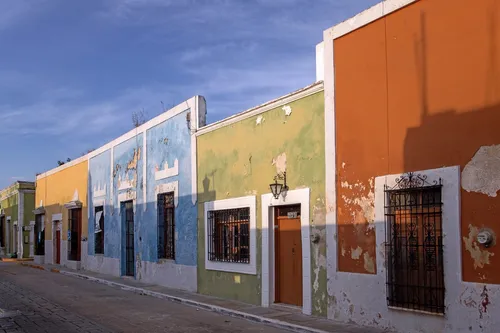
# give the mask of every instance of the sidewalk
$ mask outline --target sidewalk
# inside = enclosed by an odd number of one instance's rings
[[[382,333],[390,331],[339,323],[321,318],[304,315],[297,309],[279,306],[267,308],[251,305],[236,301],[222,299],[204,295],[144,283],[128,278],[122,278],[86,271],[77,271],[55,265],[44,264],[40,265],[20,261],[20,265],[83,279],[133,292],[140,294],[168,300],[195,307],[217,312],[222,314],[254,321],[297,332],[324,333]]]

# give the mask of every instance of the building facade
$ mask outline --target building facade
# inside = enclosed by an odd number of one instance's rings
[[[303,313],[326,316],[327,305],[326,294],[326,259],[324,183],[324,99],[322,81],[313,85],[203,128],[197,133],[198,149],[198,287],[199,293],[265,306],[280,303],[300,307]],[[276,198],[271,192],[270,185],[276,181],[278,192]],[[283,190],[286,183],[288,190]]]
[[[497,332],[500,321],[500,275],[497,236],[499,232],[500,198],[496,195],[500,187],[500,132],[494,124],[500,123],[500,58],[495,50],[500,49],[500,4],[494,0],[475,1],[387,0],[324,32],[325,122],[327,228],[328,318],[365,325],[391,328],[401,332]]]
[[[185,290],[197,291],[197,240],[197,230],[196,145],[195,134],[198,128],[205,125],[206,109],[204,97],[195,96],[89,154],[88,187],[89,198],[88,259],[86,269],[116,276],[130,276],[142,281]]]
[[[35,184],[31,182],[18,181],[8,187],[0,191],[0,254],[6,256],[10,256],[14,255],[18,258],[33,258],[34,235],[33,232],[34,216],[33,216]]]
[[[36,193],[34,215],[37,240],[45,239],[35,244],[35,261],[39,263],[56,264],[74,269],[80,269],[85,266],[87,250],[87,225],[88,221],[87,210],[87,194],[88,162],[85,156],[41,174],[36,177]]]

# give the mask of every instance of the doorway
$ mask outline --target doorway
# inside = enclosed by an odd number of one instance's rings
[[[56,256],[55,260],[56,264],[60,264],[61,258],[61,232],[59,229],[57,224],[55,224],[55,227],[57,227],[55,240],[56,244]]]
[[[81,221],[82,215],[82,208],[77,208],[75,209],[71,209],[67,212],[69,213],[68,220],[68,260],[75,261],[81,261],[81,233],[82,225]]]
[[[275,260],[275,303],[278,303],[302,307],[303,303],[303,281],[301,225],[301,205],[297,205],[279,206],[274,208],[274,236],[275,242],[274,246]]]
[[[124,222],[125,224],[125,275],[134,277],[135,275],[134,245],[134,218],[133,201],[124,202],[125,218]]]

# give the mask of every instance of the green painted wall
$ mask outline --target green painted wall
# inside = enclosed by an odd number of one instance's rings
[[[35,221],[35,216],[33,212],[35,208],[35,193],[24,193],[24,226],[29,226],[31,221]],[[30,244],[23,243],[23,253],[23,257],[28,259],[29,255]],[[23,242],[24,242],[25,237],[28,237],[28,242],[29,240],[30,231],[28,229],[27,231],[23,231]]]
[[[198,289],[200,293],[261,305],[261,222],[260,194],[270,193],[269,186],[277,172],[272,160],[282,154],[286,154],[287,182],[291,190],[306,187],[311,188],[310,216],[311,234],[318,234],[322,237],[320,243],[311,245],[312,266],[310,267],[312,279],[313,301],[313,314],[326,316],[326,250],[325,229],[325,213],[324,102],[323,92],[319,92],[288,104],[292,110],[291,116],[286,116],[282,106],[261,114],[199,136],[197,141],[198,151],[198,257]],[[245,196],[257,195],[257,275],[249,275],[205,270],[204,202]],[[260,123],[257,125],[257,117],[262,117]]]
[[[13,245],[13,236],[12,227],[14,222],[18,220],[18,199],[17,186],[13,185],[0,191],[0,198],[2,198],[1,202],[1,206],[4,211],[5,219],[5,224],[4,237],[9,239],[9,247],[4,250],[7,254],[15,252]],[[7,217],[11,216],[10,223],[7,223]]]
[[[0,191],[0,201],[2,209],[4,209],[5,221],[10,215],[11,219],[9,224],[6,223],[6,227],[9,226],[9,230],[5,229],[4,231],[5,235],[9,233],[9,248],[5,251],[8,253],[12,253],[16,251],[13,246],[14,244],[13,239],[14,235],[12,229],[15,221],[18,221],[19,228],[22,230],[22,226],[29,226],[30,221],[34,220],[34,216],[33,212],[35,203],[34,202],[35,198],[34,193],[24,193],[24,207],[22,207],[24,216],[23,221],[19,221],[19,190],[27,190],[34,191],[35,188],[34,183],[24,182],[17,182]],[[27,236],[29,242],[29,231],[22,231],[23,233],[22,242],[23,240],[23,257],[29,257],[29,243],[24,245],[24,237]]]

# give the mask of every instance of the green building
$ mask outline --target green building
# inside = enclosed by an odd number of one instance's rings
[[[34,215],[33,211],[35,207],[35,182],[30,182],[18,181],[8,187],[0,191],[0,255],[9,257],[14,255],[20,258],[28,258],[33,257],[34,230]]]

